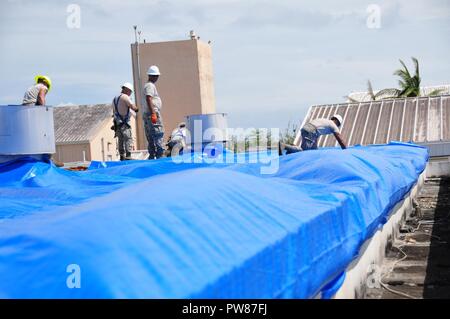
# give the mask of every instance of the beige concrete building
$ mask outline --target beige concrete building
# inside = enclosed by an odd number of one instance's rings
[[[142,88],[148,79],[147,70],[150,65],[157,65],[160,69],[161,75],[156,85],[162,100],[162,113],[165,129],[165,140],[167,140],[171,131],[188,115],[197,114],[207,114],[216,112],[215,103],[212,58],[211,45],[195,39],[190,40],[152,43],[136,43],[131,45],[133,74],[137,106],[141,109],[144,102],[142,94]],[[147,149],[147,144],[143,127],[142,114],[139,114],[137,124],[137,143],[138,149]]]
[[[117,138],[114,138],[114,133],[111,129],[113,121],[112,115],[113,113],[111,104],[101,104],[97,105],[90,105],[54,107],[54,119],[55,131],[56,153],[52,156],[57,160],[64,163],[98,160],[99,161],[109,161],[118,160],[119,156],[117,148]],[[130,123],[133,135],[134,145],[136,145],[136,122],[134,117],[132,117]]]

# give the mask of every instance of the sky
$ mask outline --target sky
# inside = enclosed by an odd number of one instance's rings
[[[397,86],[397,79],[393,74],[401,59],[412,67],[411,56],[417,57],[421,64],[422,85],[450,84],[450,0],[339,0],[308,1],[296,0],[178,0],[78,1],[44,0],[36,1],[14,0],[0,0],[0,104],[20,104],[25,90],[31,85],[36,74],[49,74],[54,85],[46,100],[51,105],[108,103],[116,93],[121,83],[132,80],[130,44],[134,41],[133,25],[137,25],[147,42],[166,41],[188,39],[189,31],[193,30],[205,41],[212,40],[213,62],[217,111],[228,113],[230,127],[284,128],[290,123],[299,123],[311,105],[343,102],[350,92],[365,91],[367,80],[371,80],[375,89]],[[74,27],[70,9],[72,3],[80,8],[79,28]]]

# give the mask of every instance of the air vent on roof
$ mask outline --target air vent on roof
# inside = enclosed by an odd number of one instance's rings
[[[210,114],[190,115],[186,117],[187,127],[190,133],[190,137],[191,145],[194,149],[200,149],[202,146],[202,150],[209,145],[210,146],[213,144],[224,145],[227,140],[227,114],[223,113],[216,113],[214,114]]]
[[[53,115],[53,108],[45,106],[33,106],[9,105],[7,106],[0,106],[0,117],[1,121],[0,130],[0,161],[3,162],[18,156],[33,156],[45,154],[51,154],[55,153],[55,145]]]

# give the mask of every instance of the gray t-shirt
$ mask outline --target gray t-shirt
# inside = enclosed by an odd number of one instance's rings
[[[43,84],[41,83],[37,83],[39,84],[36,84],[31,87],[25,92],[22,105],[36,105],[37,100],[39,92],[43,87],[46,91],[47,92],[48,91],[47,87]]]
[[[151,82],[149,82],[145,84],[144,89],[144,112],[142,113],[150,113],[150,111],[148,108],[146,101],[146,96],[150,96],[152,97],[153,107],[156,108],[156,111],[159,112],[161,111],[162,103],[161,99],[157,91],[155,84]]]
[[[335,122],[329,119],[323,118],[318,118],[320,119],[315,119],[309,122],[311,124],[316,128],[317,132],[321,135],[325,135],[329,134],[340,133],[340,129],[338,127],[335,123]]]

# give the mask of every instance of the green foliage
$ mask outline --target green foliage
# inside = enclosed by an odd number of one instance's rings
[[[292,121],[289,121],[287,127],[284,131],[280,132],[280,141],[283,143],[291,145],[295,143],[294,142],[296,135],[298,127],[298,125],[295,125],[290,122]]]
[[[416,97],[421,95],[420,88],[421,81],[419,69],[419,63],[416,58],[412,57],[413,62],[415,67],[415,74],[412,76],[404,62],[401,59],[400,62],[403,67],[402,69],[399,69],[394,72],[394,75],[396,75],[400,78],[399,82],[400,90],[398,97]]]
[[[421,82],[419,62],[415,57],[411,57],[414,67],[414,74],[412,75],[405,63],[401,60],[399,60],[402,68],[396,70],[393,74],[399,77],[399,89],[393,88],[382,89],[375,94],[373,88],[372,84],[369,79],[367,86],[368,92],[371,101],[375,101],[379,100],[396,98],[413,97],[417,97],[421,96]],[[437,89],[426,95],[429,96],[435,96],[441,94],[445,90]],[[346,98],[352,102],[357,103],[362,102],[348,96]]]

